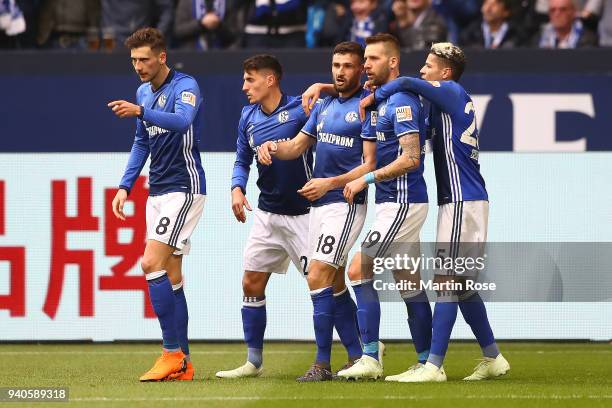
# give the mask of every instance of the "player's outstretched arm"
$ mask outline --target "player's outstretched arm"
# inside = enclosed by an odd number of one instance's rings
[[[413,132],[402,136],[398,139],[402,149],[402,154],[392,162],[381,168],[347,184],[344,190],[344,195],[348,202],[352,203],[355,195],[364,189],[368,184],[385,181],[397,178],[409,172],[416,170],[420,165],[420,141],[418,132]]]
[[[142,111],[143,107],[139,105],[123,100],[116,100],[108,103],[107,105],[113,112],[117,116],[121,118],[139,117],[142,115]]]
[[[333,188],[340,188],[353,181],[376,169],[376,141],[367,140],[363,140],[363,163],[359,166],[344,174],[334,177],[333,178]]]
[[[177,104],[175,113],[165,112],[149,109],[143,107],[124,100],[117,100],[109,103],[108,105],[118,117],[123,118],[138,117],[159,127],[173,131],[186,132],[192,122],[195,115],[195,110],[181,108]]]
[[[337,96],[338,94],[333,84],[315,83],[308,88],[302,95],[302,107],[307,116],[311,113],[322,92],[323,93],[333,96]]]
[[[444,112],[451,113],[459,101],[458,86],[454,81],[428,81],[411,77],[399,77],[378,88],[374,93],[376,101],[380,101],[385,99],[396,93],[410,91],[418,94],[424,97],[444,111]]]
[[[398,141],[402,149],[402,154],[392,162],[386,166],[379,169],[374,172],[375,182],[385,181],[397,178],[405,174],[415,170],[420,166],[420,153],[421,149],[420,144],[419,133],[415,132],[401,136]]]
[[[268,141],[257,148],[257,157],[259,162],[264,165],[271,165],[273,156],[281,160],[292,160],[299,157],[310,147],[317,141],[317,140],[301,131],[296,137],[290,140],[281,142]]]

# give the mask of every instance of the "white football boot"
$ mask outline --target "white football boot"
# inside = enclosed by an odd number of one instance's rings
[[[510,366],[507,360],[500,354],[495,358],[484,357],[475,368],[473,374],[464,378],[465,381],[477,381],[491,379],[506,374],[510,370]]]
[[[339,371],[337,375],[340,377],[348,379],[377,379],[383,376],[383,368],[379,361],[367,355],[363,355],[352,367]]]
[[[431,363],[427,362],[427,363],[418,367],[410,374],[399,379],[398,382],[408,382],[412,383],[419,382],[443,382],[447,381],[447,377],[443,368],[443,367],[438,368],[437,366]]]
[[[399,374],[395,375],[387,376],[384,381],[397,382],[403,382],[402,379],[412,374],[415,370],[423,365],[422,363],[418,363],[408,368],[408,370]]]
[[[257,368],[250,362],[248,360],[245,364],[235,369],[226,371],[220,371],[216,373],[216,377],[220,378],[233,379],[240,378],[257,377],[261,375],[263,371],[263,365]]]

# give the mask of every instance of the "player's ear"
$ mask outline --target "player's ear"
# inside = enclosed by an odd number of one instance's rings
[[[452,78],[452,69],[449,67],[445,67],[442,72],[444,81],[445,80],[451,80]]]
[[[269,87],[273,87],[276,81],[276,78],[274,74],[270,73],[271,74],[266,75],[266,86]]]
[[[167,55],[166,51],[161,51],[158,57],[160,64],[166,64],[167,59]]]
[[[399,58],[396,56],[391,56],[389,60],[389,65],[391,69],[393,69],[398,68],[399,62]]]

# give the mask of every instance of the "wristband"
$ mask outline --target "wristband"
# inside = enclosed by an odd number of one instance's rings
[[[364,181],[368,184],[376,183],[375,182],[375,177],[374,172],[368,172],[364,177]]]

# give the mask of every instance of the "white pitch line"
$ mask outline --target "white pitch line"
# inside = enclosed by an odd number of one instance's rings
[[[344,400],[358,401],[359,400],[410,400],[414,401],[425,400],[454,400],[461,399],[484,400],[574,400],[579,399],[602,400],[607,400],[612,399],[612,395],[527,395],[512,394],[508,395],[493,395],[489,396],[481,395],[459,395],[451,397],[417,396],[412,395],[398,396],[366,396],[362,397],[356,396],[320,396],[280,397],[237,396],[233,397],[223,396],[181,397],[162,397],[158,398],[152,397],[117,398],[111,397],[96,397],[70,398],[70,402],[125,402],[148,401],[255,401],[287,401]]]
[[[98,351],[74,350],[76,351],[62,350],[36,351],[23,350],[25,351],[0,351],[0,355],[115,355],[125,355],[129,354],[140,355],[158,354],[160,350],[138,350],[132,351],[128,350]],[[547,354],[567,354],[573,351],[552,350],[554,351],[534,350],[532,351],[522,350],[510,351],[505,353],[506,355],[521,354],[536,354],[540,355]],[[212,351],[192,351],[191,354],[200,355],[217,355],[244,354],[245,350],[214,350]],[[281,355],[304,354],[311,354],[312,350],[272,350],[263,352],[267,355]],[[590,350],[588,354],[611,354],[612,350]],[[453,354],[465,353],[470,354],[475,354],[476,350],[458,350],[450,352]],[[395,354],[408,353],[413,353],[413,350],[405,350],[400,349],[390,351]],[[579,350],[574,350],[577,352],[583,352]]]

